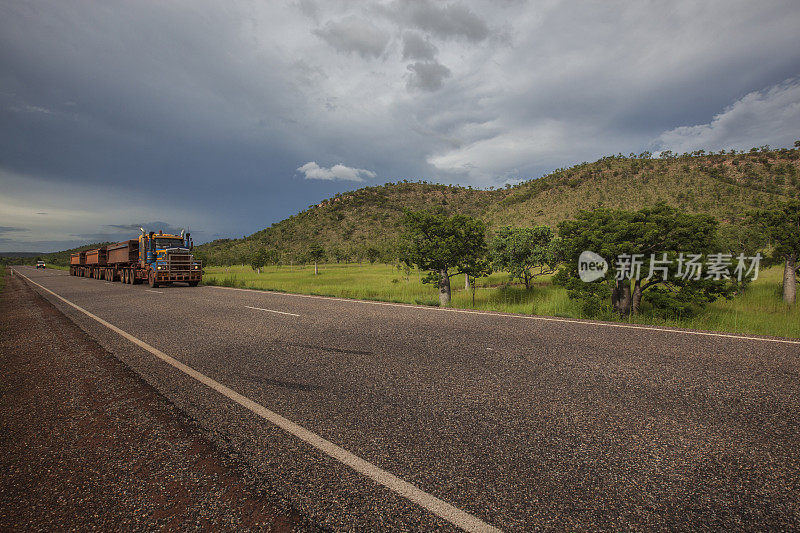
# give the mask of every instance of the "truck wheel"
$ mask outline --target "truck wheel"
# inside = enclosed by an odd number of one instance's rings
[[[152,288],[156,288],[160,285],[156,282],[156,277],[155,273],[151,272],[148,278],[149,282],[149,286]]]

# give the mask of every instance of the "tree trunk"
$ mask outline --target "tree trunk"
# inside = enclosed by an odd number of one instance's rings
[[[796,280],[795,267],[796,259],[794,255],[786,257],[783,280],[783,298],[786,303],[790,305],[794,305],[796,298]]]
[[[316,261],[315,260],[314,267],[314,272],[315,276],[318,275],[318,266]]]
[[[528,290],[530,289],[530,277],[528,273],[526,272],[524,272],[523,277],[524,275],[524,279],[525,289]]]
[[[468,274],[465,274],[465,290],[470,290],[471,288],[470,279]]]
[[[634,283],[634,288],[632,298],[631,311],[633,315],[638,315],[640,310],[640,306],[642,297],[642,292],[641,283],[640,279],[636,279]]]
[[[631,302],[630,280],[618,280],[615,287],[612,292],[612,305],[619,314],[623,316],[628,315],[630,312],[632,300]]]
[[[439,289],[440,307],[448,307],[450,303],[451,297],[451,292],[450,279],[448,275],[447,269],[440,269],[440,276]]]

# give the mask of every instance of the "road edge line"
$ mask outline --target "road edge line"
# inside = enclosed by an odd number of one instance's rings
[[[469,532],[497,532],[501,530],[458,508],[420,489],[414,485],[367,461],[282,416],[255,402],[159,350],[43,286],[17,271],[16,274],[106,327],[170,365],[255,414],[345,465],[445,520]]]

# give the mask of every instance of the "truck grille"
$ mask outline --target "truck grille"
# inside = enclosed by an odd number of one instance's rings
[[[188,272],[192,270],[192,256],[189,254],[168,254],[167,269],[171,272]]]

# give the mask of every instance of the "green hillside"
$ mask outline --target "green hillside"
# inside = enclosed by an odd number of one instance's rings
[[[256,249],[263,247],[278,250],[284,263],[303,262],[310,244],[321,244],[328,252],[328,260],[361,260],[377,251],[386,260],[390,259],[399,233],[403,209],[440,209],[447,213],[461,213],[481,218],[493,229],[503,225],[526,226],[544,224],[552,226],[575,215],[580,210],[601,207],[636,209],[662,201],[690,212],[713,214],[724,223],[735,223],[750,209],[763,207],[776,200],[800,197],[800,148],[772,150],[764,147],[744,153],[706,153],[702,151],[676,156],[668,153],[653,159],[650,154],[608,156],[592,163],[585,163],[501,190],[484,190],[427,183],[402,182],[364,188],[337,196],[242,239],[224,239],[197,246],[198,255],[211,265],[245,263]]]

